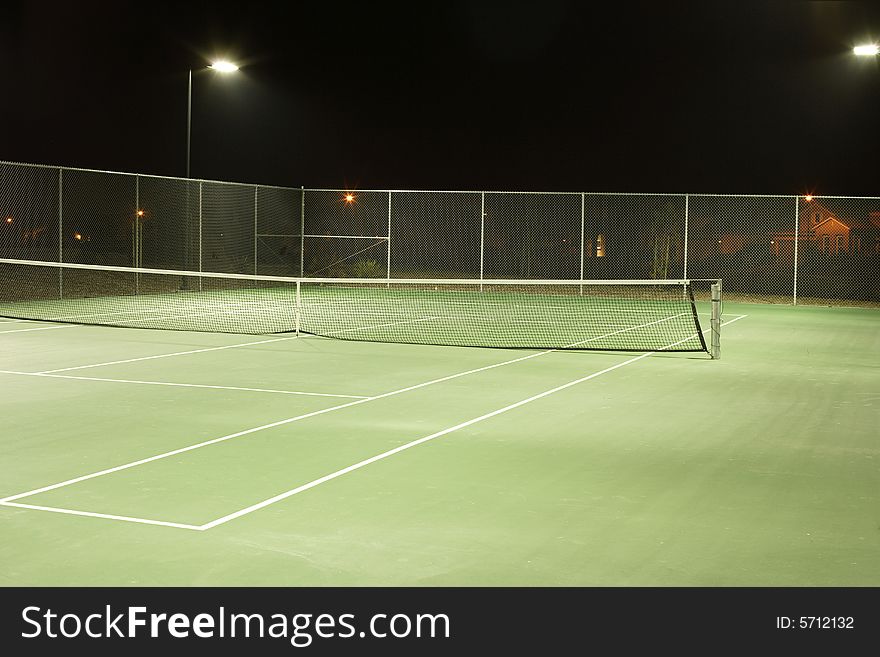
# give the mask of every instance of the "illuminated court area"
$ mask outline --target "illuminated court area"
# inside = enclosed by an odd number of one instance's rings
[[[880,586],[880,446],[877,435],[880,400],[878,309],[724,303],[722,359],[691,353],[503,349],[351,341],[293,333],[253,335],[96,326],[0,318],[0,553],[3,585],[214,585],[571,586]],[[709,327],[708,303],[697,303],[701,325]]]

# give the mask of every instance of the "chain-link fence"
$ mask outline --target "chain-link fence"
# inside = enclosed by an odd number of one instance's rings
[[[0,162],[0,258],[211,272],[316,277],[504,279],[723,279],[726,299],[761,302],[880,306],[880,197],[661,194],[399,191],[362,191],[291,188],[94,171]],[[183,277],[181,287],[200,284]],[[65,282],[59,274],[58,293],[62,294]]]

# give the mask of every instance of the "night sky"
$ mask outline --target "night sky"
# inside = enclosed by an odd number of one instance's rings
[[[185,172],[187,69],[202,70],[213,57],[225,56],[243,65],[241,73],[224,78],[204,69],[193,76],[192,177],[306,187],[748,193],[880,195],[880,58],[855,59],[851,46],[880,39],[880,3],[775,1],[614,3],[543,0],[526,3],[452,0],[447,2],[85,2],[5,2],[0,34],[2,84],[0,160],[182,176]]]

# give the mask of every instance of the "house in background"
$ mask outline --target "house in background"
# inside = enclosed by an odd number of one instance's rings
[[[880,211],[870,211],[859,216],[842,216],[850,213],[836,213],[815,199],[807,202],[807,209],[799,214],[798,251],[830,256],[841,255],[859,255],[880,254]],[[776,256],[793,257],[794,251],[795,236],[793,232],[779,232],[771,235],[771,247]]]

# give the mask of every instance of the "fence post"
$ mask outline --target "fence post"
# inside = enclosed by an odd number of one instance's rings
[[[584,256],[585,234],[585,193],[581,193],[581,224],[580,237],[579,280],[584,281]],[[583,284],[581,283],[579,287],[580,295],[583,295]]]
[[[58,259],[59,263],[63,263],[63,169],[59,167],[58,172]],[[63,299],[63,268],[59,266],[58,273],[59,299]]]
[[[799,204],[800,196],[795,196],[795,216],[794,239],[794,260],[793,283],[793,305],[797,305],[797,298],[798,254],[799,232]]]
[[[254,275],[258,275],[258,267],[257,263],[258,255],[258,193],[259,185],[255,185],[254,188]]]
[[[483,286],[482,284],[484,268],[484,231],[485,209],[485,192],[481,192],[481,199],[480,244],[480,270],[479,275],[480,281],[480,291],[483,291]]]
[[[198,271],[201,273],[203,269],[203,226],[202,228],[203,218],[202,216],[203,212],[202,204],[203,190],[203,181],[199,180],[199,187],[198,218]],[[202,278],[199,276],[199,291],[202,291]]]
[[[136,183],[135,188],[135,210],[133,220],[133,265],[136,269],[141,266],[140,255],[140,240],[141,236],[139,232],[140,228],[139,213],[140,206],[139,199],[139,175],[136,173],[135,178]],[[135,271],[135,294],[139,295],[139,273]]]
[[[301,259],[300,277],[304,277],[304,240],[305,238],[304,223],[305,193],[304,186],[301,186],[301,220],[300,225],[301,235],[300,233],[301,240],[300,261]]]
[[[688,254],[688,239],[689,217],[689,195],[685,195],[684,231],[683,254],[683,279],[687,280],[688,276],[688,262],[687,258]]]
[[[301,281],[297,281],[295,289],[295,333],[298,337],[300,333],[302,312],[301,291]]]
[[[392,211],[392,192],[388,191],[388,215],[386,243],[387,245],[387,266],[386,275],[387,287],[390,287],[390,276],[391,254],[391,233]]]

